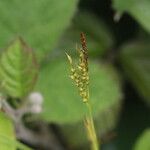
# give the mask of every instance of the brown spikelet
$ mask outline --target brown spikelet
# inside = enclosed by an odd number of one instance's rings
[[[81,36],[80,39],[81,37],[81,42],[83,50],[86,51],[87,50],[86,39],[84,33],[82,32],[80,36]]]
[[[82,49],[84,59],[83,60],[86,65],[88,71],[88,51],[86,43],[86,38],[84,33],[82,32],[81,31],[80,38],[82,47],[81,51]]]

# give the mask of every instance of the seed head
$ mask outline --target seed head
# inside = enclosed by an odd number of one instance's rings
[[[89,84],[89,80],[88,67],[88,55],[85,36],[82,32],[81,34],[81,43],[82,47],[80,48],[79,49],[76,45],[76,48],[79,54],[79,59],[77,64],[74,64],[72,59],[71,56],[66,53],[67,57],[71,67],[71,74],[70,76],[73,81],[74,81],[76,86],[78,87],[81,98],[82,96],[83,102],[87,102],[89,95],[89,90],[88,92],[89,86],[88,88]]]

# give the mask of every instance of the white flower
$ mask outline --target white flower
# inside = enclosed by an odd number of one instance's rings
[[[30,112],[35,113],[40,113],[42,110],[43,97],[40,93],[36,92],[32,93],[31,93],[28,98],[29,102]]]

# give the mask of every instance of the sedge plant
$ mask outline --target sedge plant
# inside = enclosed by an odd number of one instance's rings
[[[73,80],[79,91],[79,93],[85,106],[87,109],[87,111],[84,120],[84,125],[85,125],[88,137],[91,143],[91,149],[94,150],[99,150],[99,146],[97,137],[95,129],[94,122],[93,118],[91,105],[90,103],[89,86],[89,77],[88,60],[88,50],[86,44],[86,39],[84,33],[81,33],[81,43],[82,47],[80,48],[76,48],[79,54],[79,60],[77,64],[74,63],[71,57],[71,56],[66,53],[68,59],[71,67],[71,73],[70,78]]]

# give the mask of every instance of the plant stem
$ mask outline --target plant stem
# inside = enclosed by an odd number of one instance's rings
[[[99,143],[97,137],[95,128],[93,118],[91,104],[89,102],[89,100],[85,102],[86,104],[87,109],[88,113],[87,111],[86,121],[87,121],[85,125],[86,126],[89,137],[89,138],[91,141],[92,147],[91,145],[92,149],[93,150],[100,150],[99,145]]]

